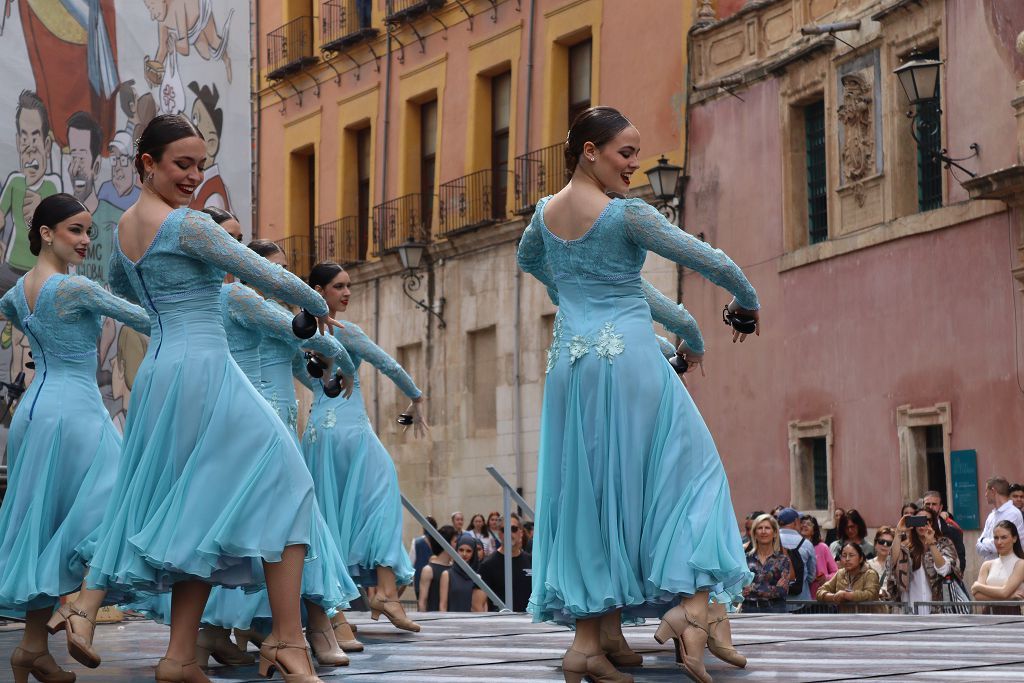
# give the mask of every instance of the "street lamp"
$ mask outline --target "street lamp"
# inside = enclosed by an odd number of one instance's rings
[[[938,95],[940,68],[943,62],[925,58],[915,49],[909,56],[908,61],[894,70],[912,108],[906,114],[911,120],[911,133],[919,149],[934,160],[944,164],[947,171],[952,165],[974,178],[976,174],[957,163],[979,155],[980,149],[978,143],[973,143],[968,147],[974,152],[970,156],[956,159],[949,157],[945,148],[941,148],[938,144],[930,145],[926,140],[939,128],[942,111],[940,107]]]
[[[423,273],[421,269],[421,264],[427,251],[427,243],[417,242],[411,237],[398,247],[399,258],[404,269],[402,276],[403,280],[403,293],[419,308],[438,319],[440,328],[446,328],[446,323],[443,317],[445,298],[441,297],[438,301],[437,310],[426,301],[418,299],[412,294],[421,288],[423,281]],[[426,266],[428,269],[430,264],[428,259]]]
[[[650,183],[654,197],[653,205],[674,224],[678,216],[678,201],[676,190],[683,167],[669,163],[665,156],[661,155],[656,166],[645,171]]]

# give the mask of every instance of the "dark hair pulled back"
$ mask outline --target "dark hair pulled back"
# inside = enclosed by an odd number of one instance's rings
[[[344,270],[342,266],[335,262],[331,261],[315,264],[310,272],[308,280],[311,287],[317,287],[326,288],[328,284]]]
[[[201,211],[207,214],[219,225],[221,225],[229,220],[237,220],[237,217],[225,210],[214,206],[206,206]]]
[[[1021,539],[1018,531],[1014,523],[1008,520],[1003,520],[995,524],[996,528],[1000,528],[1008,532],[1014,540],[1013,545],[1013,553],[1018,557],[1024,559],[1024,548],[1022,548]]]
[[[202,134],[189,118],[179,114],[162,114],[152,119],[147,125],[138,139],[135,160],[135,167],[141,179],[145,177],[144,165],[142,161],[142,155],[149,154],[157,163],[161,159],[164,149],[170,144],[180,139],[195,137],[205,140]]]
[[[43,199],[34,211],[28,235],[31,254],[38,256],[42,247],[41,227],[46,226],[54,230],[59,223],[77,214],[84,212],[88,213],[88,209],[75,197],[66,193],[57,193]]]
[[[247,244],[248,248],[265,258],[277,253],[285,253],[279,244],[267,239],[256,239]]]
[[[608,106],[595,106],[587,109],[578,114],[571,125],[566,138],[564,150],[566,174],[568,178],[572,176],[583,153],[583,148],[586,142],[592,142],[595,146],[600,147],[610,141],[632,123],[616,109]]]

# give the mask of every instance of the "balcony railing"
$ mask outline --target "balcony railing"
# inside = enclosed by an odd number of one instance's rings
[[[426,197],[418,192],[387,201],[373,207],[373,224],[377,239],[375,255],[382,255],[391,252],[407,241],[429,242],[431,234],[431,217],[424,209],[430,206],[432,197]]]
[[[295,19],[267,34],[267,78],[276,80],[299,71],[318,60],[314,53],[313,20],[312,16],[303,16]]]
[[[288,262],[288,269],[302,279],[307,279],[313,263],[314,249],[309,236],[303,235],[294,235],[275,241],[284,252]]]
[[[350,46],[378,35],[379,30],[371,27],[372,15],[372,0],[326,0],[323,4],[321,10],[321,50],[327,52],[338,52]]]
[[[564,146],[561,142],[517,157],[514,159],[516,214],[526,214],[531,212],[540,198],[558,192],[566,185],[565,170]]]
[[[364,261],[365,252],[360,243],[359,217],[355,216],[350,216],[316,226],[316,262],[334,261],[342,265],[348,265]]]
[[[447,235],[491,224],[504,217],[496,215],[492,186],[492,169],[486,169],[452,180],[439,186],[439,234]]]
[[[444,0],[392,0],[389,14],[385,18],[388,23],[395,23],[412,20],[421,15],[433,10],[438,9],[444,5]]]

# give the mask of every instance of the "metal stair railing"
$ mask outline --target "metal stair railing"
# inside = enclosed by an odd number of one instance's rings
[[[501,474],[497,470],[494,466],[489,466],[485,469],[498,483],[503,489],[503,514],[505,546],[511,542],[511,501],[515,501],[519,507],[531,520],[536,519],[533,509]],[[505,605],[512,605],[512,555],[504,551],[503,556],[504,560],[505,590]]]

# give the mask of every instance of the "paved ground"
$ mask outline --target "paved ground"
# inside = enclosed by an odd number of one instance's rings
[[[709,657],[707,664],[716,681],[783,681],[797,683],[852,681],[964,682],[983,681],[1024,681],[1024,618],[989,616],[912,616],[848,615],[797,616],[749,615],[734,619],[735,641],[750,660],[747,670],[737,670]],[[328,681],[424,683],[454,681],[561,681],[559,658],[572,638],[568,630],[530,623],[526,616],[454,615],[417,616],[424,628],[420,634],[409,634],[369,621],[366,614],[354,614],[350,620],[360,625],[360,637],[368,646],[366,653],[354,655],[348,668],[322,670],[321,677]],[[53,649],[59,661],[78,673],[78,682],[131,683],[152,681],[152,671],[166,641],[166,628],[149,622],[129,622],[99,627],[96,643],[105,663],[99,670],[84,670],[63,652],[63,635],[56,636]],[[630,670],[638,682],[684,681],[669,646],[659,646],[652,638],[655,625],[627,628],[627,638],[645,657],[645,668]],[[0,631],[0,682],[13,680],[5,660],[21,636],[16,628]],[[240,669],[212,669],[211,678],[218,683],[261,681],[254,666]]]

